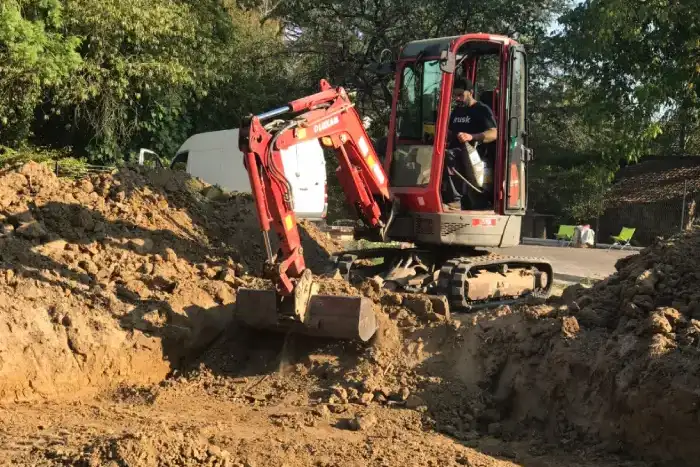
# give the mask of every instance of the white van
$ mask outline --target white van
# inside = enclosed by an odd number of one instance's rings
[[[184,167],[188,173],[225,190],[250,193],[251,189],[248,174],[243,164],[243,154],[238,147],[239,129],[225,130],[196,134],[187,139],[178,150],[170,165],[173,170]],[[311,140],[293,146],[281,153],[284,172],[291,185],[295,212],[298,218],[318,221],[325,218],[327,210],[327,176],[323,150],[318,140]]]

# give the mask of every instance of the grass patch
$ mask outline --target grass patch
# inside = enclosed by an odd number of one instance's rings
[[[378,248],[396,248],[400,247],[401,243],[399,242],[373,242],[363,239],[359,240],[353,240],[348,242],[346,248],[349,250],[360,250]]]

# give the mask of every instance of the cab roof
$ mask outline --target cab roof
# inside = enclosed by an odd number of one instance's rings
[[[416,59],[421,53],[426,57],[435,57],[439,56],[442,50],[447,50],[452,42],[465,37],[469,40],[481,41],[494,43],[499,42],[502,44],[514,43],[516,42],[505,36],[479,33],[480,34],[470,34],[459,36],[451,36],[413,41],[406,44],[401,51],[399,58],[401,60],[407,60]],[[484,44],[488,47],[489,44]],[[487,53],[487,50],[482,51]]]

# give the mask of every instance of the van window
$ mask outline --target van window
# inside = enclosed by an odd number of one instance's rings
[[[171,170],[186,171],[189,153],[189,151],[184,151],[184,152],[177,154],[172,161],[170,167]]]

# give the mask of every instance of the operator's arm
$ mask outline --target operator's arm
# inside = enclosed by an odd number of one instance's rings
[[[485,143],[489,143],[495,141],[497,138],[497,129],[494,127],[486,130],[486,131],[472,135],[472,141],[479,141]]]
[[[496,140],[498,136],[497,125],[492,112],[488,107],[484,106],[483,109],[483,115],[479,116],[483,121],[486,130],[480,133],[471,134],[461,133],[458,135],[458,139],[463,143],[470,141],[478,141],[487,144]]]

